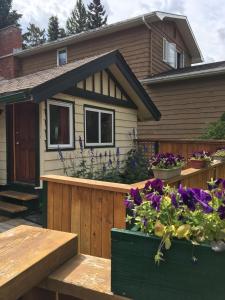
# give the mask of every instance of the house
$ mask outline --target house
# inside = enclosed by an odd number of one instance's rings
[[[138,124],[138,137],[167,138],[189,138],[198,136],[200,131],[196,131],[194,125],[190,131],[190,124],[185,122],[183,118],[176,123],[177,106],[167,104],[170,99],[162,98],[155,92],[155,85],[146,84],[147,80],[162,73],[179,69],[188,68],[193,64],[203,62],[202,54],[186,16],[156,11],[137,17],[71,36],[30,49],[21,50],[21,38],[20,31],[16,28],[11,26],[0,31],[0,76],[7,78],[12,78],[18,76],[23,76],[54,67],[61,64],[73,62],[91,56],[96,55],[117,49],[120,51],[139,80],[141,81],[147,92],[155,103],[159,106],[162,116],[161,121],[156,123],[142,122]],[[182,113],[183,106],[180,104],[179,113]],[[197,110],[192,112],[197,115]],[[205,123],[202,117],[201,122]],[[179,98],[181,103],[183,98]],[[169,113],[167,107],[171,109]],[[201,133],[204,126],[202,124]]]
[[[160,114],[148,95],[131,70],[119,51],[114,51],[80,60],[56,67],[11,79],[5,79],[0,82],[0,148],[1,152],[0,161],[0,184],[12,186],[24,185],[39,187],[40,183],[40,174],[63,174],[63,166],[59,159],[59,148],[68,159],[79,148],[78,137],[81,136],[85,148],[96,148],[103,153],[107,149],[114,151],[116,147],[120,147],[121,155],[125,155],[132,147],[132,142],[129,138],[129,134],[132,130],[137,128],[137,120],[159,120]]]

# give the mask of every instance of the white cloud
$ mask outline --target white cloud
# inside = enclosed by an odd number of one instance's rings
[[[155,10],[161,10],[163,11],[187,15],[195,35],[203,54],[205,61],[210,62],[218,60],[225,60],[225,26],[224,19],[225,11],[224,0],[206,0],[208,1],[202,0],[145,0],[102,0],[109,14],[109,24],[121,20],[122,20]],[[67,0],[65,3],[60,0],[13,0],[13,8],[23,14],[22,23],[23,31],[31,21],[42,28],[47,27],[48,19],[51,15],[58,15],[61,25],[65,25],[65,21],[69,15],[71,10],[75,4],[75,0]],[[88,4],[89,0],[86,0],[84,2]]]

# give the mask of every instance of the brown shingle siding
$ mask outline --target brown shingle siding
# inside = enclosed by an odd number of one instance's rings
[[[153,85],[146,88],[150,94],[153,101],[161,112],[162,116],[160,122],[149,122],[139,123],[138,132],[140,138],[171,138],[175,139],[180,138],[197,138],[202,135],[202,134],[209,123],[218,120],[222,113],[225,112],[225,88],[223,75],[215,77],[180,81],[178,82]]]

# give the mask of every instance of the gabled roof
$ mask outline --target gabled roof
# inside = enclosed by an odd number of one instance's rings
[[[72,87],[77,83],[85,79],[95,73],[108,68],[120,83],[129,96],[131,100],[136,106],[138,110],[138,116],[140,120],[160,119],[160,113],[128,65],[119,51],[113,51],[108,53],[84,59],[58,67],[53,68],[2,82],[0,82],[0,102],[3,102],[7,100],[19,98],[21,100],[28,98],[36,102],[40,102]]]
[[[177,69],[166,71],[146,79],[140,81],[144,84],[150,84],[167,82],[181,80],[189,79],[194,78],[207,77],[221,74],[225,74],[225,61],[219,61],[219,62],[204,64]]]
[[[24,57],[50,50],[56,49],[62,47],[80,42],[89,39],[106,35],[111,33],[141,25],[146,22],[150,24],[159,21],[171,21],[175,22],[182,36],[191,55],[192,63],[198,63],[203,61],[202,54],[192,30],[188,20],[186,16],[182,15],[173,14],[159,11],[156,11],[118,22],[95,29],[83,32],[78,34],[72,35],[68,37],[51,42],[32,48],[18,51],[13,55],[20,57]]]

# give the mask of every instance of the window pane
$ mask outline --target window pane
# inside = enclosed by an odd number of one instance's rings
[[[70,139],[69,134],[70,136],[69,123],[69,107],[64,107],[50,104],[49,108],[50,110],[50,144],[53,145],[57,145],[70,144]]]
[[[104,143],[112,143],[113,139],[112,134],[112,125],[113,127],[112,120],[112,114],[105,113],[101,113],[101,142]]]
[[[99,113],[94,111],[90,111],[86,110],[86,142],[89,143],[99,143],[99,129],[98,125],[99,117]]]
[[[59,65],[63,65],[67,63],[67,51],[65,50],[61,50],[63,51],[59,51],[58,54],[58,63]]]

